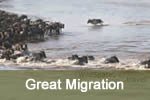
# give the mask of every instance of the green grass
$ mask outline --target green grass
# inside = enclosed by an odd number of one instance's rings
[[[150,100],[150,71],[106,71],[86,70],[77,70],[75,71],[0,71],[0,100],[93,100],[142,100]],[[59,79],[64,80],[67,78],[72,79],[74,78],[88,81],[89,80],[99,80],[107,78],[111,80],[124,81],[125,86],[125,90],[121,90],[117,91],[118,90],[109,91],[104,90],[106,91],[99,90],[97,91],[93,90],[86,93],[82,93],[79,91],[68,91],[64,89],[65,90],[55,91],[46,90],[34,91],[30,91],[25,88],[25,81],[29,78],[33,78],[37,80],[44,80],[48,81],[55,80]]]

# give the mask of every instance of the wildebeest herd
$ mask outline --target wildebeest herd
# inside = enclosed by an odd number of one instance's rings
[[[20,16],[16,14],[10,13],[0,10],[0,59],[12,60],[16,62],[18,61],[18,62],[22,60],[31,61],[45,61],[42,59],[46,58],[46,54],[45,51],[34,52],[30,52],[28,49],[27,43],[35,41],[36,42],[45,40],[45,36],[47,36],[60,35],[61,31],[65,26],[63,23],[59,22],[55,22],[45,21],[41,19],[37,19],[33,21],[34,20],[29,19],[27,15],[20,15]],[[96,57],[92,56],[83,56],[73,55],[70,57],[68,57],[68,60],[77,60],[76,65],[82,65],[86,64],[90,61],[94,61]],[[112,63],[118,63],[120,62],[116,55],[108,58],[104,61],[105,64]],[[97,24],[103,25],[103,21],[100,19],[90,19],[86,22],[89,23],[90,23],[94,25],[99,25]],[[146,60],[146,61],[141,62],[141,64],[146,65],[147,68],[150,68],[150,60]]]
[[[11,43],[17,43],[21,41],[29,41],[38,40],[42,40],[44,39],[44,35],[59,35],[62,28],[63,29],[65,25],[59,22],[55,22],[43,21],[42,19],[38,19],[34,21],[33,21],[30,19],[25,15],[18,16],[17,14],[14,14],[3,11],[0,11],[0,35],[1,43],[7,41],[9,41]]]
[[[28,47],[26,43],[36,41],[44,41],[46,34],[47,36],[60,35],[61,31],[64,27],[64,24],[59,22],[57,22],[43,21],[42,19],[38,19],[33,21],[34,20],[29,19],[27,15],[20,15],[20,16],[16,14],[11,13],[0,10],[0,54],[1,54],[0,58],[6,59],[8,60],[13,59],[17,59],[17,57],[23,56],[28,54],[29,56]],[[41,56],[42,56],[46,53],[43,51],[39,53],[40,55]],[[32,55],[35,56],[39,56],[39,55],[33,53]],[[39,59],[39,57],[38,58],[35,59]]]

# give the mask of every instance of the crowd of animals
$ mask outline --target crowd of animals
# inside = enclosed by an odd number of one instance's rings
[[[37,42],[42,41],[46,38],[44,37],[47,36],[60,35],[62,29],[65,27],[63,23],[57,22],[55,22],[45,21],[41,19],[33,20],[29,19],[27,15],[19,15],[7,12],[0,10],[0,58],[9,60],[12,59],[17,59],[17,57],[28,55],[37,56],[37,54],[33,53],[29,53],[27,43],[29,42],[35,41]],[[43,56],[44,52],[45,51],[40,51],[38,57],[34,59],[39,59],[39,56]]]
[[[3,11],[0,11],[0,35],[1,43],[5,43],[3,42],[7,41],[11,43],[17,43],[21,41],[30,41],[39,40],[43,40],[45,35],[59,35],[61,30],[62,29],[64,28],[64,24],[59,22],[57,22],[43,21],[42,19],[38,19],[34,21],[33,21],[30,19],[25,15],[18,16],[17,14],[14,14]]]
[[[83,65],[88,63],[90,61],[94,61],[95,59],[95,57],[93,56],[80,56],[76,54],[74,55],[73,55],[70,57],[67,58],[70,60],[76,60],[78,61],[74,64],[80,65]],[[119,63],[120,62],[118,58],[119,57],[113,56],[106,58],[104,62],[106,64],[113,63],[111,64],[115,63]]]
[[[73,64],[80,65],[84,65],[89,63],[89,61],[94,61],[97,59],[95,57],[90,55],[91,56],[80,56],[76,54],[74,55],[73,55],[70,57],[68,57],[68,60],[77,61]],[[111,56],[109,57],[104,59],[103,63],[106,64],[119,64],[120,62],[119,58],[116,56]],[[147,68],[150,68],[150,59],[142,61],[138,64],[143,65],[144,65],[146,69]]]
[[[95,57],[93,56],[79,56],[76,54],[74,55],[73,55],[70,57],[67,58],[70,60],[74,60],[78,61],[74,64],[80,65],[84,65],[88,63],[90,61],[94,61],[95,59]],[[107,58],[104,60],[105,65],[106,64],[120,63],[120,61],[118,57],[116,56],[112,56]],[[87,22],[87,24],[91,24],[95,26],[100,25],[101,26],[105,26],[104,23],[104,21],[100,19],[89,19]],[[142,61],[141,60],[140,64],[145,66],[145,68],[150,68],[150,59]]]
[[[45,21],[41,19],[34,20],[29,19],[27,15],[20,15],[20,16],[16,14],[10,13],[3,11],[0,10],[0,59],[2,59],[11,60],[16,62],[20,60],[29,61],[44,61],[45,58],[47,58],[45,51],[31,52],[28,49],[27,43],[29,42],[36,41],[42,41],[46,38],[44,37],[47,36],[60,35],[61,31],[65,26],[64,24],[59,22],[55,22]],[[70,57],[68,57],[68,60],[74,60],[78,61],[74,64],[79,65],[84,65],[88,63],[90,61],[94,61],[96,57],[92,56],[83,56],[73,55]],[[120,62],[117,56],[111,56],[113,57],[106,58],[104,62],[105,64],[114,63],[118,63]],[[95,25],[103,25],[103,21],[100,19],[90,19],[86,22],[89,24],[89,23]],[[142,65],[146,65],[146,68],[150,68],[150,60],[148,60],[141,62]]]

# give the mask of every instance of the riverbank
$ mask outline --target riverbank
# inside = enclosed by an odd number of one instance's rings
[[[63,98],[66,100],[72,100],[76,99],[83,100],[89,100],[93,99],[95,100],[104,99],[121,100],[119,99],[125,100],[129,99],[136,100],[141,100],[144,98],[145,100],[149,100],[150,96],[149,97],[150,77],[149,71],[117,71],[119,70],[111,71],[113,70],[106,71],[87,70],[67,71],[45,71],[39,70],[41,71],[1,71],[0,74],[1,77],[0,84],[1,82],[0,89],[1,94],[0,95],[1,99],[6,100],[16,99],[17,100],[21,99],[22,100],[31,100],[29,99],[36,100],[40,100],[44,98],[47,100],[51,98],[51,99],[55,99],[60,100]],[[123,81],[125,85],[125,89],[124,90],[104,91],[93,90],[89,91],[86,93],[82,93],[78,90],[74,91],[67,90],[53,91],[47,91],[43,90],[35,91],[30,91],[25,88],[25,82],[28,78],[32,78],[43,81],[43,80],[50,81],[58,79],[64,80],[62,81],[64,82],[66,78],[71,79],[77,78],[83,80],[88,81],[93,80],[91,81],[99,80],[107,78],[111,80],[118,81]]]

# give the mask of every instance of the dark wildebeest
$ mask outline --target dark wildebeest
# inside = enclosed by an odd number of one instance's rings
[[[76,60],[78,61],[74,64],[80,65],[83,65],[87,63],[88,63],[88,56],[84,56],[80,57],[77,55],[72,55],[72,57],[68,57],[69,60]]]
[[[28,33],[29,40],[34,40],[35,39],[40,40],[44,40],[44,31],[36,25],[34,25],[30,27]]]
[[[98,24],[102,25],[104,22],[100,19],[89,19],[87,22],[88,25],[89,23],[94,25],[98,25]]]
[[[5,49],[2,53],[1,58],[2,59],[10,60],[12,55],[14,52],[12,49],[8,49],[6,51]]]
[[[47,34],[50,35],[60,35],[60,31],[66,26],[62,23],[58,22],[51,22],[47,27]]]
[[[150,68],[150,59],[148,60],[143,61],[139,64],[145,65],[145,68]]]
[[[2,44],[2,46],[4,49],[8,49],[12,48],[12,44],[8,41],[4,41]]]
[[[120,62],[118,58],[116,56],[112,56],[112,57],[106,59],[105,62],[106,64],[111,63],[119,63]]]
[[[39,52],[33,52],[32,55],[34,61],[42,61],[45,57],[46,59],[46,55],[45,51],[41,51]]]
[[[79,61],[75,64],[79,65],[83,65],[87,63],[88,63],[88,57],[86,56],[81,56],[83,57],[78,57],[77,61],[78,60]]]

